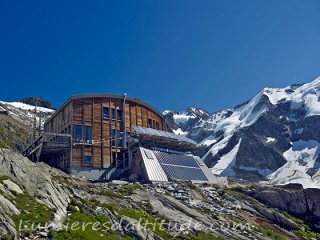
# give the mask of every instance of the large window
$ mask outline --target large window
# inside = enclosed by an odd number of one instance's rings
[[[85,126],[85,143],[90,144],[92,143],[92,126]]]
[[[103,107],[103,118],[106,119],[110,118],[110,109],[107,107]]]
[[[111,138],[112,146],[114,147],[117,145],[115,143],[116,131],[117,130],[113,129],[111,131]]]
[[[118,121],[122,121],[122,110],[117,110],[117,119]]]
[[[82,126],[80,125],[75,125],[74,128],[74,137],[75,143],[81,143],[82,141]]]
[[[115,121],[116,117],[116,110],[112,108],[111,111],[112,115],[112,119],[114,119]]]
[[[160,129],[160,126],[159,122],[156,122],[156,129],[160,130],[158,129]]]
[[[109,119],[110,117],[113,121],[114,120],[122,121],[122,110],[116,110],[118,109],[104,107],[103,110],[103,118],[105,119]]]
[[[93,165],[92,160],[92,156],[84,156],[84,165],[87,167],[92,167]]]
[[[148,128],[152,128],[152,119],[148,119]]]

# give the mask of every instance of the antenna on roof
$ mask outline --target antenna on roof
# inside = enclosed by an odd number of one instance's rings
[[[123,95],[124,97],[123,102],[122,113],[123,125],[122,142],[122,148],[125,149],[127,148],[127,139],[128,141],[126,133],[127,132],[126,129],[126,101],[127,95],[125,92]]]
[[[38,132],[38,136],[42,135],[41,134],[41,127],[42,129],[41,124],[41,119],[42,121],[41,117],[42,113],[41,115],[41,108],[39,108],[39,123]]]
[[[37,106],[37,98],[35,98],[35,102],[36,100],[35,106],[33,118],[34,118],[33,121],[33,141],[31,142],[34,142],[36,138],[37,125],[36,120]]]

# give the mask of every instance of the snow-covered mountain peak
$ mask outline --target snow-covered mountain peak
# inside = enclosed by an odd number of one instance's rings
[[[171,116],[172,122],[179,122],[184,117],[188,116],[189,120],[183,124],[183,133],[188,137],[198,142],[201,147],[199,154],[204,162],[210,167],[214,173],[226,176],[230,176],[255,181],[268,181],[275,184],[300,183],[307,187],[320,187],[320,85],[320,77],[309,83],[303,84],[294,84],[284,88],[265,88],[258,94],[250,100],[233,108],[213,113],[206,117],[192,118],[193,114],[186,112]]]
[[[320,114],[320,77],[316,78],[313,82],[300,85],[295,84],[284,88],[265,88],[253,99],[255,103],[264,96],[266,96],[271,104],[276,105],[285,102],[291,102],[291,109],[305,109],[305,117],[316,115]],[[254,104],[251,99],[250,104]]]
[[[179,112],[167,110],[162,113],[165,117],[167,122],[171,127],[176,134],[181,135],[187,135],[188,133],[194,125],[202,121],[202,119],[206,119],[209,117],[209,113],[203,109],[201,108],[189,108],[185,111]]]

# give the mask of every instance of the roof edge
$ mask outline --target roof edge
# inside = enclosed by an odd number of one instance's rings
[[[74,95],[69,98],[59,109],[55,111],[55,113],[43,124],[45,124],[48,122],[58,114],[70,101],[79,99],[84,98],[111,98],[122,99],[127,98],[125,99],[142,105],[152,110],[156,113],[161,117],[163,118],[164,117],[162,113],[158,110],[150,105],[142,101],[138,98],[133,98],[129,97],[126,95],[108,94],[81,94],[79,95]]]

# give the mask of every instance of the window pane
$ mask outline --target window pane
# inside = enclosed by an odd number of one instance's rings
[[[116,131],[117,130],[113,129],[111,131],[111,139],[112,145],[114,148],[115,144],[115,137]]]
[[[111,136],[114,140],[115,136],[116,130],[114,129],[112,129],[111,132]]]
[[[156,129],[160,130],[158,129],[160,129],[159,122],[156,122]]]
[[[116,119],[116,114],[115,116],[116,112],[115,114],[115,109],[111,109],[112,115],[112,119]]]
[[[85,166],[92,167],[92,156],[85,156],[84,158],[84,162]]]
[[[90,143],[92,139],[92,127],[90,126],[85,126],[85,139],[86,143]]]
[[[82,126],[80,125],[75,125],[74,128],[74,135],[75,143],[81,143],[82,141]]]
[[[106,118],[110,118],[109,112],[109,108],[105,107],[103,109],[103,118],[108,119]]]

